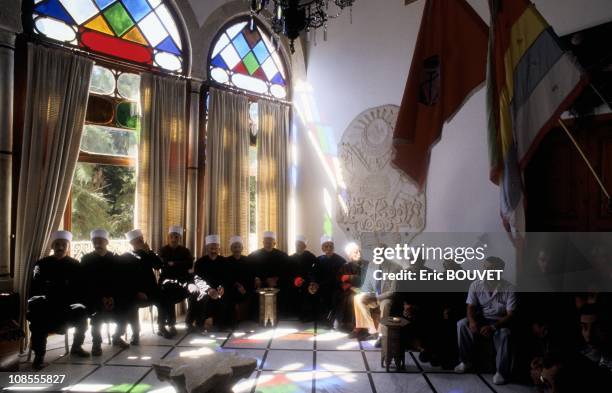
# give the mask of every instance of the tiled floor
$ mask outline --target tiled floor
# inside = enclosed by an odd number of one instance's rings
[[[346,334],[317,328],[312,324],[302,324],[298,322],[283,321],[275,328],[260,328],[252,323],[243,324],[233,332],[217,332],[205,334],[187,334],[184,329],[179,329],[179,335],[174,339],[168,340],[152,334],[149,324],[144,322],[140,346],[122,350],[104,344],[102,357],[82,359],[64,355],[63,336],[49,337],[47,359],[50,365],[40,373],[47,374],[67,374],[65,386],[76,391],[110,391],[130,393],[171,393],[175,390],[167,383],[159,381],[151,367],[151,363],[156,359],[173,357],[192,351],[205,355],[211,351],[232,351],[259,359],[257,370],[247,379],[241,380],[233,389],[235,393],[297,393],[301,392],[356,393],[392,393],[396,392],[419,393],[530,393],[536,391],[529,387],[511,384],[500,387],[491,384],[491,375],[458,375],[418,362],[418,354],[406,353],[406,373],[386,373],[380,364],[380,352],[373,347],[372,342],[360,342],[348,338]],[[30,367],[23,356],[22,371],[27,371]],[[0,385],[9,387],[5,381],[0,381]],[[85,348],[90,350],[90,344],[86,343]]]

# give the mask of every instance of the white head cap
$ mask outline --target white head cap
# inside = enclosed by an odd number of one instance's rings
[[[181,236],[183,236],[183,227],[178,225],[174,225],[169,227],[168,234],[176,233],[177,234]]]
[[[205,241],[206,245],[211,244],[220,244],[220,236],[216,234],[214,234],[206,236]]]
[[[52,232],[51,237],[51,242],[62,239],[63,240],[72,241],[72,236],[71,232],[62,230],[58,231],[56,231]]]
[[[92,240],[95,238],[102,238],[108,240],[109,240],[109,232],[104,229],[95,229],[90,232],[90,239]]]
[[[244,246],[242,238],[239,236],[233,236],[231,237],[230,238],[230,242],[229,240],[230,246],[234,244],[235,243],[239,243]]]
[[[275,232],[269,231],[265,231],[263,234],[263,238],[271,238],[275,240],[276,240],[276,236]]]
[[[304,243],[307,244],[307,240],[305,236],[303,235],[297,235],[296,238],[296,242],[299,241]]]
[[[320,242],[322,246],[324,243],[331,242],[333,243],[333,240],[331,236],[327,235],[323,235],[322,237],[321,235]]]
[[[139,237],[143,237],[143,234],[141,230],[139,229],[134,229],[134,230],[127,232],[125,235],[128,241],[132,242],[131,241]]]
[[[358,244],[354,242],[349,242],[345,247],[345,252],[347,256],[350,256],[355,250],[359,250],[360,248]]]

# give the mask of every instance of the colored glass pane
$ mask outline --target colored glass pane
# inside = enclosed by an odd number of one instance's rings
[[[95,2],[101,10],[105,8],[109,5],[113,3],[116,0],[95,0]]]
[[[50,16],[63,21],[69,24],[73,24],[74,22],[72,18],[57,0],[49,0],[39,4],[35,7],[34,11],[42,14]]]
[[[218,67],[211,69],[211,75],[212,79],[220,83],[226,83],[230,80],[229,79],[227,72],[223,69]]]
[[[133,100],[138,100],[140,95],[140,76],[136,74],[128,73],[122,73],[117,79],[117,90],[120,95],[125,98]]]
[[[122,38],[138,43],[144,45],[148,45],[146,39],[145,39],[140,31],[137,26],[135,26],[127,32]]]
[[[231,68],[235,67],[234,66],[240,62],[240,58],[238,54],[232,45],[228,45],[221,53],[221,56],[230,69]]]
[[[268,79],[272,79],[278,72],[278,70],[272,58],[271,57],[262,64],[262,67]]]
[[[122,102],[117,105],[116,110],[116,120],[118,125],[122,126],[126,128],[134,129],[138,129],[140,125],[140,117],[138,114],[138,104],[133,102]]]
[[[44,17],[36,18],[35,27],[37,31],[49,37],[60,41],[69,42],[76,38],[76,34],[74,30],[68,25],[64,23],[54,19]]]
[[[139,22],[139,26],[145,37],[152,46],[156,46],[168,36],[168,34],[158,18],[155,13],[151,13]]]
[[[111,98],[102,96],[94,95],[89,95],[86,114],[85,120],[89,123],[102,124],[110,124],[113,122],[114,112],[114,104]]]
[[[96,52],[122,58],[139,63],[152,64],[152,49],[128,41],[91,31],[84,31],[81,35],[81,41],[84,46]]]
[[[280,98],[287,95],[283,64],[275,46],[271,42],[269,36],[258,26],[252,30],[249,22],[238,22],[228,27],[225,31],[218,35],[217,41],[213,43],[213,48],[209,62],[210,72],[210,77],[217,82],[235,86],[239,88],[262,94],[274,96]]]
[[[234,39],[232,42],[236,50],[241,58],[243,58],[250,52],[250,48],[248,44],[243,35],[244,34],[238,34]]]
[[[173,18],[165,4],[162,4],[158,7],[157,7],[155,12],[166,29],[179,49],[183,48],[182,47],[179,31]]]
[[[98,13],[98,9],[92,1],[93,0],[80,0],[76,1],[72,0],[60,0],[60,2],[76,22],[77,24],[81,24],[89,19],[97,13]]]
[[[91,81],[90,86],[90,92],[99,94],[108,95],[113,93],[115,89],[115,77],[113,73],[109,69],[100,66],[94,65],[92,71]]]
[[[163,53],[155,64],[167,64],[172,70],[183,69],[183,58],[181,37],[171,10],[162,0],[34,0],[34,11],[32,15],[35,32],[53,39],[86,48],[92,51],[110,55],[130,61],[153,64],[153,48]],[[99,32],[111,38],[122,37],[111,41],[101,37]],[[143,47],[136,48],[132,43],[136,43]],[[181,63],[177,68],[176,61]]]
[[[130,14],[135,21],[139,21],[151,11],[150,7],[146,0],[122,0],[123,4]]]
[[[98,15],[97,17],[93,19],[84,26],[87,27],[87,28],[111,35],[115,35],[111,29],[102,15]]]
[[[243,33],[250,47],[254,47],[261,39],[261,38],[257,30],[252,31],[247,27],[243,29]]]
[[[269,56],[269,52],[265,46],[264,42],[260,40],[257,45],[253,48],[253,52],[257,58],[260,64],[264,62]]]
[[[211,57],[214,58],[221,52],[229,42],[229,39],[226,34],[222,34],[221,36],[216,43],[212,52]]]
[[[173,71],[178,71],[181,67],[181,63],[180,58],[169,53],[160,51],[156,53],[155,58],[157,65],[163,68]]]
[[[172,39],[169,35],[168,37],[157,46],[156,49],[161,50],[172,53],[178,55],[182,54],[178,48],[177,48]]]
[[[245,58],[244,56],[243,62],[249,73],[252,74],[259,68],[259,64],[256,59],[253,53],[251,51]]]
[[[122,4],[118,2],[108,8],[104,12],[104,16],[105,16],[116,35],[121,36],[131,28],[134,24],[132,20],[125,9]]]

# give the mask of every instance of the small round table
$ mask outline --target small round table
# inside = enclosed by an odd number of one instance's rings
[[[387,328],[387,334],[382,336],[381,341],[381,367],[385,367],[387,372],[389,372],[391,362],[395,361],[396,371],[404,370],[405,366],[405,347],[402,341],[402,336],[401,332],[403,327],[407,325],[408,321],[404,318],[398,317],[385,317],[379,322]]]
[[[259,296],[259,322],[261,326],[266,327],[269,321],[271,326],[275,326],[278,320],[277,317],[277,294],[280,290],[277,288],[262,288],[255,291]]]

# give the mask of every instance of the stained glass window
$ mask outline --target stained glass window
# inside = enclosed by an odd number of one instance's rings
[[[273,96],[279,98],[285,98],[287,94],[286,76],[284,66],[277,49],[263,29],[254,21],[253,25],[245,20],[232,25],[219,35],[213,47],[209,61],[209,72],[210,78],[217,82],[260,94]]]
[[[133,62],[154,66],[167,70],[180,73],[184,68],[181,38],[176,24],[166,4],[160,0],[34,0],[33,22],[35,32],[55,40],[81,47],[90,51],[119,58]]]

